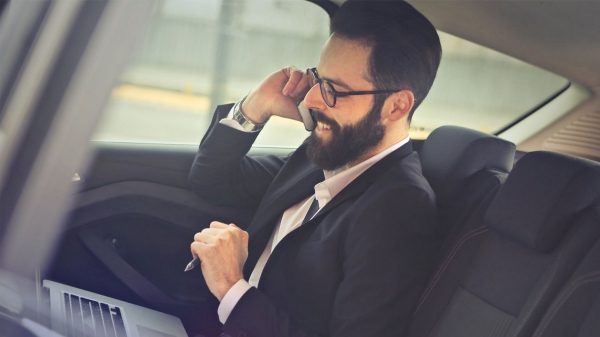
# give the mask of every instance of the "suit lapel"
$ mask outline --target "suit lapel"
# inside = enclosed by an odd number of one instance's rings
[[[412,149],[412,143],[409,142],[385,157],[372,166],[353,181],[341,191],[314,216],[311,220],[305,223],[318,221],[330,211],[345,201],[355,196],[363,193],[368,187],[394,164],[413,152]]]
[[[314,186],[324,180],[323,171],[310,162],[307,166],[308,159],[304,155],[304,150],[302,146],[297,152],[303,156],[291,157],[289,163],[291,174],[287,175],[284,170],[273,182],[273,188],[269,190],[260,205],[248,230],[250,235],[250,245],[254,248],[250,251],[245,268],[246,277],[249,276],[265,247],[271,235],[278,220],[287,209],[296,203],[314,194]],[[339,193],[322,209],[311,219],[305,222],[300,228],[310,224],[318,224],[327,213],[345,201],[365,191],[382,173],[386,171],[395,163],[412,153],[412,144],[409,142],[379,161],[362,174]],[[303,167],[294,169],[297,163],[301,163]]]
[[[248,275],[254,267],[266,245],[279,219],[286,210],[298,202],[314,194],[314,186],[319,182],[324,180],[323,171],[311,164],[300,169],[294,170],[294,174],[289,177],[285,173],[277,177],[273,184],[274,188],[269,191],[260,205],[248,230],[250,238],[250,246],[252,249],[249,253],[246,265],[246,271]]]

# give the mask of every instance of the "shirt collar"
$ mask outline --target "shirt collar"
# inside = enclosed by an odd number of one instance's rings
[[[376,163],[388,155],[409,142],[410,137],[406,137],[400,141],[390,146],[381,152],[353,166],[345,166],[339,169],[331,171],[324,171],[325,180],[315,185],[315,197],[319,204],[319,208],[323,207],[340,192],[354,180]]]

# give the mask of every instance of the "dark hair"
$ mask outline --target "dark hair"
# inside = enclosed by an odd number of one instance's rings
[[[442,51],[438,35],[431,22],[409,4],[403,1],[359,1],[347,0],[336,12],[331,23],[331,32],[342,37],[354,40],[362,40],[372,48],[369,63],[369,76],[377,89],[408,89],[412,91],[415,97],[415,104],[408,117],[409,123],[415,110],[427,95],[434,81],[440,61]],[[388,97],[382,94],[383,98],[377,97],[375,104],[381,104]]]

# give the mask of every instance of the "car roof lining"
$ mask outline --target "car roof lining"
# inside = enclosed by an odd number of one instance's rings
[[[597,13],[600,13],[600,2],[588,1],[497,1],[475,0],[468,1],[452,0],[441,1],[423,0],[408,0],[413,5],[431,20],[437,29],[493,49],[561,75],[590,89],[600,88],[600,72],[593,70],[600,69],[600,45],[597,41],[600,34],[600,20],[597,20]],[[340,5],[344,0],[337,0]]]
[[[413,0],[412,3],[429,17],[439,29],[489,47],[533,64],[540,66],[591,88],[600,86],[600,73],[591,70],[600,69],[600,44],[596,43],[600,34],[600,23],[597,19],[597,13],[600,13],[600,3],[587,1],[581,2],[571,2],[549,1],[544,2],[522,1],[478,1],[460,2],[452,1],[438,2]]]

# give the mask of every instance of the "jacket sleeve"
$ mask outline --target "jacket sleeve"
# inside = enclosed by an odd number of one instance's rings
[[[243,132],[222,124],[218,122],[226,117],[232,106],[232,104],[218,106],[208,130],[201,142],[199,149],[192,164],[188,178],[192,188],[204,199],[216,205],[254,209],[256,208],[266,190],[273,179],[285,162],[286,158],[274,156],[250,157],[246,155],[259,133],[255,132]]]
[[[331,314],[329,331],[310,331],[296,322],[291,316],[281,309],[266,295],[256,288],[252,288],[240,299],[223,328],[224,336],[275,337],[393,337],[402,336],[407,327],[418,298],[431,270],[433,258],[438,242],[435,232],[436,216],[435,201],[431,195],[421,190],[409,188],[401,193],[383,193],[372,203],[358,206],[346,238],[339,248],[343,251],[343,275],[336,292]]]

